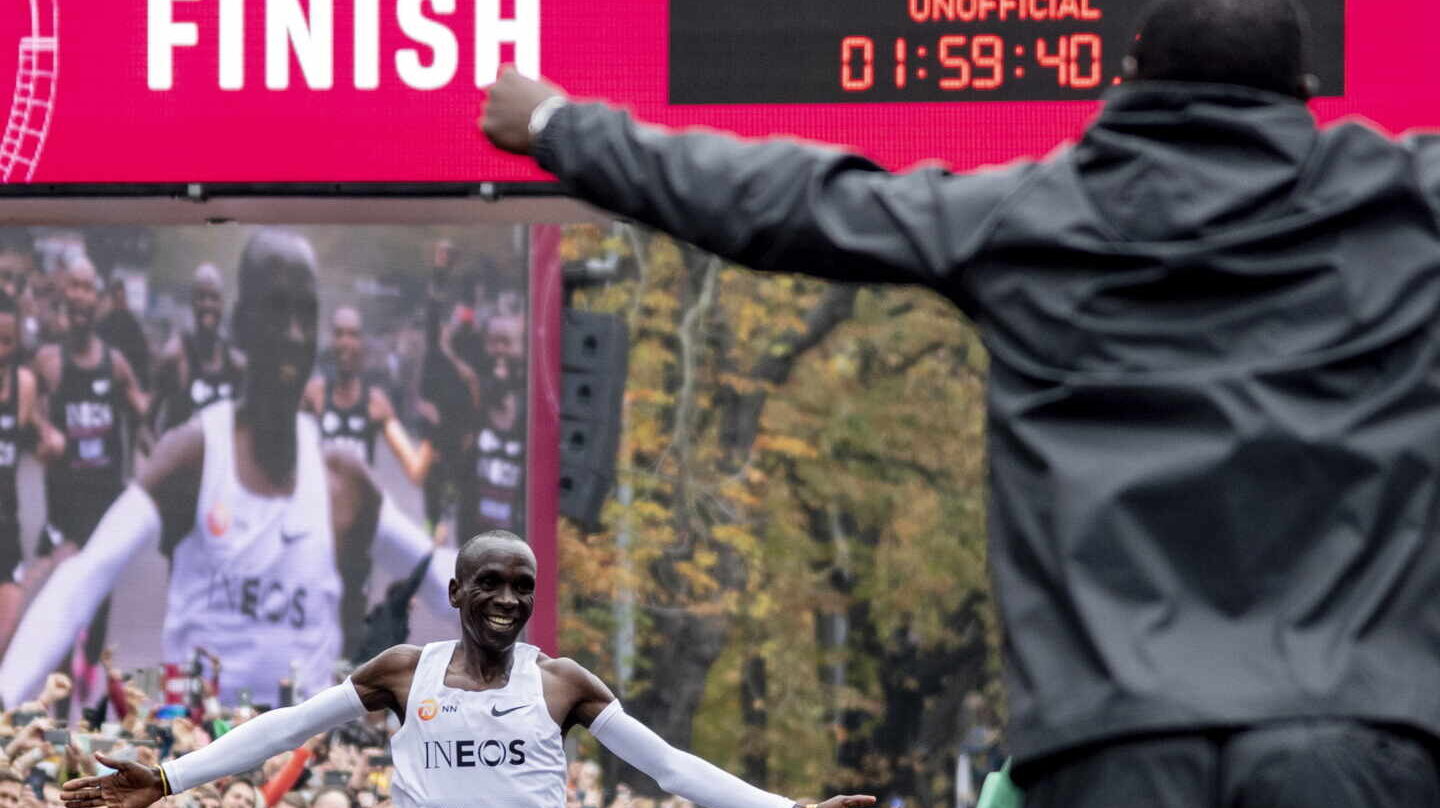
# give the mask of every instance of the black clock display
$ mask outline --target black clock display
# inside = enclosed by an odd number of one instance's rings
[[[839,103],[951,101],[1085,100],[1099,97],[1107,87],[1120,82],[1122,61],[1148,0],[833,0],[822,5],[782,0],[670,0],[670,104]],[[1314,67],[1324,96],[1344,94],[1344,0],[1304,0],[1315,34]]]

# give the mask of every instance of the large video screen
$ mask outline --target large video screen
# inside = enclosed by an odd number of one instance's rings
[[[97,687],[102,652],[111,647],[116,668],[215,673],[222,703],[283,704],[329,684],[337,672],[393,644],[453,638],[457,623],[445,597],[459,539],[499,528],[527,537],[534,522],[553,531],[554,513],[532,507],[530,472],[538,452],[532,442],[532,228],[522,225],[466,226],[162,227],[0,228],[0,626],[0,691],[10,705],[35,696],[46,672],[65,668],[81,686]],[[158,525],[135,503],[137,488],[158,512]]]

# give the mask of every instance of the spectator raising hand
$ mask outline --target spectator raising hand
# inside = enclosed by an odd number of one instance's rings
[[[73,685],[70,677],[63,673],[56,672],[49,674],[46,678],[42,692],[38,700],[44,711],[48,713],[53,710],[54,706],[58,703],[69,697],[73,689]]]

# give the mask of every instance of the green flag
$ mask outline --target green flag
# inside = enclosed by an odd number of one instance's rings
[[[978,800],[977,808],[1023,808],[1023,793],[1012,781],[1009,774],[1011,762],[1008,758],[1001,770],[987,775]]]

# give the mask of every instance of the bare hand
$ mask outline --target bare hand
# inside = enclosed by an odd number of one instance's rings
[[[46,678],[40,701],[48,707],[69,696],[73,688],[70,678],[62,673],[51,673]]]
[[[84,754],[73,741],[65,748],[66,766],[68,770],[91,776],[95,775],[96,771],[93,758]]]
[[[96,755],[97,761],[117,771],[103,777],[89,777],[73,779],[65,783],[62,788],[61,798],[67,808],[146,808],[162,798],[162,784],[157,772],[135,762],[117,761],[102,755]]]
[[[541,102],[553,96],[563,94],[560,89],[549,83],[528,78],[519,73],[512,65],[501,69],[498,80],[490,87],[479,126],[491,143],[502,150],[518,154],[530,154],[532,146],[529,125],[532,113]]]
[[[48,463],[63,456],[66,448],[66,440],[65,435],[47,424],[40,431],[40,438],[37,448],[37,458],[43,463]]]
[[[134,714],[139,712],[142,705],[148,698],[146,692],[137,685],[128,682],[124,687],[124,692],[127,702],[128,709],[127,714]]]

